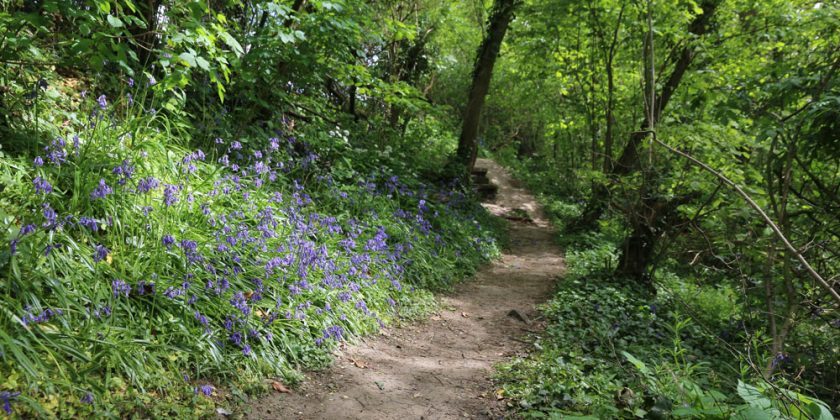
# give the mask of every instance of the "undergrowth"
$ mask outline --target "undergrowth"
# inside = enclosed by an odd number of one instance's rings
[[[566,249],[567,272],[551,300],[540,308],[547,325],[546,330],[535,337],[535,353],[499,366],[497,376],[510,406],[523,418],[701,418],[720,419],[832,418],[829,408],[821,402],[786,388],[786,382],[769,383],[737,352],[745,347],[758,351],[762,338],[746,335],[743,303],[735,291],[725,286],[705,285],[697,279],[681,277],[666,269],[660,269],[656,276],[657,292],[653,293],[613,274],[618,261],[617,244],[623,233],[620,225],[613,220],[602,220],[598,231],[559,236],[558,240]],[[541,196],[547,215],[561,228],[580,214],[581,205],[570,189]],[[517,171],[535,191],[546,191],[547,186],[522,165],[516,165]],[[778,360],[780,370],[790,361]]]
[[[395,152],[393,157],[378,155],[376,169],[356,163],[373,161],[371,152],[349,145],[347,130],[293,129],[284,118],[269,123],[269,128],[246,137],[218,138],[198,148],[183,125],[140,90],[116,98],[79,94],[66,122],[48,126],[54,140],[30,153],[0,154],[0,281],[0,397],[7,411],[23,417],[59,416],[66,417],[191,417],[210,414],[215,406],[231,407],[266,389],[261,380],[270,376],[294,383],[300,368],[326,366],[337,343],[354,336],[369,333],[396,319],[420,315],[434,304],[430,291],[444,289],[473,272],[478,264],[497,255],[498,222],[455,186],[423,182]]]

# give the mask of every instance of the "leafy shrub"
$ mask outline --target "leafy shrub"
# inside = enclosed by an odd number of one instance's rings
[[[743,311],[738,294],[729,284],[711,285],[700,285],[691,279],[681,278],[675,274],[663,272],[658,274],[660,289],[664,294],[671,296],[692,309],[692,315],[697,317],[699,323],[717,331],[721,331],[726,327],[739,320]]]

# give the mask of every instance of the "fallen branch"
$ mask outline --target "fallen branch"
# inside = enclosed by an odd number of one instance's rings
[[[657,139],[654,132],[652,138],[653,142],[665,148],[671,152],[681,156],[687,159],[713,175],[734,189],[752,208],[758,212],[765,222],[782,242],[786,249],[794,255],[804,267],[810,276],[840,305],[840,295],[809,263],[804,257],[791,243],[781,230],[758,204],[741,188],[735,183],[708,165],[688,154],[670,146]]]

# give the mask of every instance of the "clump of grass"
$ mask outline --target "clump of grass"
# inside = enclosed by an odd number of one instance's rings
[[[83,100],[79,119],[55,130],[55,138],[34,158],[0,157],[0,235],[6,239],[0,250],[0,389],[4,404],[22,415],[193,415],[207,411],[216,399],[246,395],[265,376],[281,376],[293,381],[298,367],[324,365],[335,344],[354,335],[368,333],[403,314],[416,313],[428,299],[427,289],[445,288],[498,252],[493,227],[483,209],[462,193],[384,170],[364,175],[346,159],[336,162],[334,156],[352,156],[353,151],[338,140],[327,146],[307,142],[300,134],[278,130],[260,138],[218,139],[204,149],[188,147],[182,126],[154,108],[154,100],[100,97]]]

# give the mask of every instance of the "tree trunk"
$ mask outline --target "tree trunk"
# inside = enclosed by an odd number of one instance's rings
[[[679,57],[661,92],[655,99],[652,114],[654,121],[660,121],[662,113],[679,86],[683,77],[694,59],[696,47],[690,42],[680,50]],[[627,175],[635,171],[639,165],[638,147],[642,140],[647,137],[646,132],[639,135],[633,133],[625,146],[613,172],[616,175]],[[689,27],[689,32],[698,37],[707,33],[712,16],[719,3],[714,0],[703,1],[701,6],[703,13],[695,17]],[[639,128],[643,131],[649,129],[650,122],[647,114]]]
[[[611,43],[606,58],[607,88],[607,105],[605,118],[606,130],[604,142],[604,150],[603,173],[611,173],[613,166],[612,152],[613,144],[615,118],[613,114],[614,108],[614,73],[613,64],[616,52],[618,41],[618,37],[626,4],[626,1],[621,7]]]
[[[481,112],[492,76],[492,71],[502,43],[508,27],[513,18],[513,12],[519,0],[495,0],[493,12],[489,19],[487,33],[478,50],[473,73],[473,79],[465,112],[456,157],[458,164],[463,167],[467,174],[472,170],[477,154],[477,137]]]
[[[679,206],[697,198],[695,194],[684,195],[673,198],[667,198],[657,194],[648,187],[642,187],[642,199],[637,212],[630,217],[631,234],[624,240],[621,246],[621,253],[616,271],[616,275],[629,279],[655,292],[651,274],[648,269],[654,261],[656,255],[655,251],[657,242],[672,227],[686,223],[677,210]]]
[[[662,113],[678,87],[695,56],[695,45],[688,43],[681,50],[677,61],[672,71],[655,100],[651,114],[646,114],[640,125],[640,131],[631,133],[629,138],[619,158],[614,162],[608,175],[615,177],[625,176],[631,174],[638,168],[640,161],[638,153],[639,146],[648,134],[650,115],[654,121],[660,121]],[[574,232],[592,229],[607,207],[607,202],[609,198],[609,189],[607,185],[599,183],[593,186],[592,194],[582,215],[576,224],[569,225],[569,231]],[[693,35],[698,37],[706,34],[710,26],[711,19],[718,4],[717,0],[708,0],[703,2],[701,6],[703,13],[695,17],[689,26],[689,32]]]

